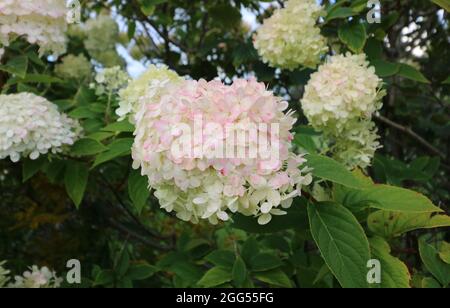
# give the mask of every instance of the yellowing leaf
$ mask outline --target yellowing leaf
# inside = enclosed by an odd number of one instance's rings
[[[444,242],[443,242],[440,247],[439,251],[439,255],[440,257],[445,263],[450,264],[450,243]]]
[[[411,277],[407,267],[402,261],[394,257],[390,254],[391,250],[389,244],[383,239],[379,237],[375,237],[369,240],[371,249],[372,257],[380,261],[381,265],[381,282],[380,287],[385,288],[410,288],[410,283]]]
[[[419,229],[427,229],[450,226],[450,217],[446,215],[434,215],[433,217],[431,213],[418,214],[416,213],[407,213],[383,211],[377,211],[368,216],[368,224],[369,228],[373,233],[386,238],[390,238],[399,236],[407,232]]]

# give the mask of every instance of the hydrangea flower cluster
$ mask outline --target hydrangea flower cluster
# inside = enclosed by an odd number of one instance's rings
[[[266,19],[255,35],[254,44],[264,62],[274,67],[292,70],[301,66],[315,68],[320,61],[322,55],[326,53],[328,49],[325,38],[320,34],[320,30],[316,25],[317,20],[322,13],[323,9],[317,4],[315,0],[288,0],[284,8],[277,10],[270,18]]]
[[[7,263],[3,260],[0,264],[0,288],[59,288],[63,280],[62,278],[57,277],[56,273],[45,267],[40,268],[35,265],[29,268],[29,271],[24,272],[22,276],[14,276],[15,281],[10,283],[10,271],[5,269],[3,266]]]
[[[85,27],[86,39],[84,40],[84,44],[90,55],[93,58],[106,67],[123,66],[124,62],[122,58],[118,54],[116,50],[116,44],[119,39],[119,27],[114,19],[107,15],[101,14],[95,19],[91,19],[87,21]]]
[[[170,83],[178,83],[184,80],[173,71],[164,66],[159,66],[151,65],[150,68],[137,79],[129,83],[128,87],[120,91],[120,105],[116,112],[122,121],[127,115],[131,114],[130,118],[131,122],[134,122],[134,117],[132,116],[138,112],[141,98],[148,100],[152,99],[156,100],[160,99],[159,94],[164,87]]]
[[[380,143],[376,125],[373,121],[366,120],[364,121],[352,121],[341,135],[328,135],[331,140],[333,145],[331,146],[330,151],[335,159],[345,164],[349,169],[353,169],[357,167],[366,168],[370,166],[376,151],[382,147]]]
[[[78,122],[59,112],[57,106],[51,103],[44,98],[30,93],[18,93],[20,94],[0,95],[0,160],[9,157],[14,162],[19,161],[21,156],[28,156],[35,161],[41,154],[62,152],[66,146],[72,145],[79,137],[81,132],[81,128]]]
[[[125,72],[118,66],[110,68],[104,69],[97,73],[95,80],[96,83],[92,83],[90,86],[96,90],[97,95],[117,93],[122,89],[126,87],[130,80],[129,75]]]
[[[314,73],[305,88],[305,93],[301,102],[303,110],[310,123],[316,128],[323,129],[331,126],[336,127],[338,131],[342,131],[350,120],[362,118],[370,118],[373,113],[381,108],[380,98],[380,89],[382,81],[375,73],[375,67],[369,67],[369,63],[364,54],[356,55],[346,54],[348,55],[337,55],[330,57],[326,64],[319,67],[318,72]]]
[[[324,132],[325,136],[331,139],[334,144],[331,150],[337,159],[341,160],[351,168],[357,166],[364,168],[368,166],[375,152],[380,146],[375,126],[371,121],[372,115],[382,107],[381,100],[385,93],[381,89],[382,81],[375,73],[375,69],[369,65],[364,54],[356,55],[347,54],[333,56],[313,74],[305,89],[305,93],[301,102],[304,113],[313,127]]]
[[[68,79],[83,80],[87,78],[91,75],[92,70],[92,66],[88,59],[82,54],[77,56],[73,55],[68,55],[63,58],[60,64],[56,65],[55,70],[56,75],[64,79]]]
[[[296,120],[292,116],[292,112],[283,113],[289,105],[266,90],[265,85],[253,79],[247,80],[238,79],[229,87],[218,81],[198,81],[186,80],[169,84],[159,83],[158,91],[154,86],[141,98],[139,110],[135,117],[136,124],[135,139],[132,151],[133,167],[142,169],[142,174],[148,177],[150,187],[153,188],[162,208],[169,212],[175,211],[178,218],[195,223],[205,219],[213,224],[228,220],[231,213],[241,213],[245,215],[258,217],[259,224],[268,224],[274,215],[283,215],[287,213],[283,210],[290,207],[294,197],[300,195],[302,186],[309,185],[312,179],[306,168],[300,168],[306,161],[303,156],[297,156],[289,151],[293,137],[290,131]],[[234,154],[239,149],[246,153],[259,146],[259,139],[247,134],[248,138],[234,142],[232,138],[238,133],[247,133],[252,125],[279,125],[279,129],[275,133],[271,131],[271,144],[278,144],[279,155],[276,159],[256,158],[248,158],[208,155],[217,150],[218,144],[232,144]],[[183,125],[192,129],[188,134],[194,141],[182,149],[179,156],[172,149],[179,147],[187,135],[179,130]],[[207,155],[191,156],[197,149],[205,151]],[[198,118],[202,119],[199,132],[196,128]],[[189,134],[199,134],[197,138]]]
[[[65,0],[3,0],[0,4],[0,43],[7,47],[10,41],[16,37],[23,36],[30,44],[36,44],[40,46],[40,54],[51,52],[58,55],[64,53],[66,49],[66,41],[65,32],[67,28],[67,24],[65,19],[67,11]]]
[[[22,276],[15,276],[15,282],[8,285],[9,288],[59,288],[64,279],[57,277],[56,273],[45,267],[40,268],[34,264],[28,271],[24,272]]]

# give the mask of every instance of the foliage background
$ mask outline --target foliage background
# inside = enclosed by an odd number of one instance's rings
[[[341,285],[330,272],[314,243],[306,214],[307,196],[296,200],[297,212],[289,214],[291,222],[275,222],[265,229],[255,226],[243,219],[215,227],[206,224],[190,225],[160,211],[157,200],[145,192],[145,180],[132,170],[129,156],[133,127],[114,124],[113,112],[106,109],[108,97],[96,95],[89,87],[90,80],[74,82],[57,78],[53,70],[60,59],[38,58],[36,48],[19,40],[11,45],[2,61],[0,83],[3,93],[30,91],[43,95],[83,122],[86,132],[97,137],[90,143],[79,145],[69,157],[42,158],[36,162],[24,161],[16,165],[6,160],[0,161],[0,255],[14,272],[22,272],[30,264],[47,265],[64,274],[67,259],[79,259],[83,266],[83,286],[160,287],[226,286],[337,287]],[[381,116],[377,118],[383,145],[368,173],[377,182],[413,189],[429,197],[434,204],[448,213],[450,196],[450,162],[448,156],[450,141],[450,85],[449,74],[450,60],[448,12],[433,2],[420,0],[383,0],[380,24],[367,24],[367,1],[322,1],[329,11],[321,29],[334,49],[344,52],[351,48],[363,49],[381,77],[385,79],[387,92]],[[281,96],[285,97],[301,119],[296,146],[315,152],[319,136],[307,127],[299,103],[303,89],[312,71],[304,68],[291,72],[274,69],[261,62],[252,44],[252,26],[243,22],[241,10],[253,13],[259,23],[284,2],[244,0],[193,1],[171,0],[90,1],[81,2],[83,22],[101,12],[110,12],[120,23],[122,32],[116,45],[126,48],[143,64],[164,63],[181,75],[210,80],[218,76],[228,84],[233,78],[254,75]],[[393,217],[388,217],[384,232],[374,232],[367,224],[368,211],[354,213],[369,236],[383,234],[392,249],[390,265],[397,268],[401,278],[386,286],[395,287],[404,286],[406,273],[402,265],[395,265],[399,258],[406,264],[409,274],[406,287],[449,286],[449,265],[440,261],[438,268],[427,260],[427,252],[442,248],[433,245],[449,237],[447,229],[417,230],[396,234],[386,231]],[[364,24],[364,35],[348,45],[339,40],[339,27],[356,23]],[[89,55],[82,42],[70,40],[69,53]],[[80,182],[86,187],[83,199],[74,195]],[[424,235],[430,240],[419,249],[419,238]],[[13,66],[14,61],[22,61],[22,65]],[[371,244],[381,248],[385,242]],[[75,208],[72,198],[80,201]]]

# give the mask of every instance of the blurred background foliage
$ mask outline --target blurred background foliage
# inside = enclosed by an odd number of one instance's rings
[[[47,265],[64,274],[67,259],[78,259],[83,263],[83,286],[207,287],[220,286],[335,287],[339,286],[319,255],[307,226],[306,213],[300,210],[294,216],[296,228],[272,233],[251,232],[239,230],[239,221],[213,227],[209,224],[190,225],[160,211],[158,203],[152,196],[133,193],[144,181],[130,169],[130,145],[132,141],[132,127],[112,124],[107,95],[97,95],[89,87],[90,79],[69,82],[59,79],[54,68],[62,59],[38,59],[35,47],[18,40],[8,50],[2,64],[21,56],[24,65],[0,72],[0,83],[3,93],[27,91],[44,95],[82,122],[86,132],[95,141],[93,154],[100,154],[86,159],[86,146],[78,145],[79,158],[57,157],[13,164],[6,160],[0,161],[0,255],[18,273],[31,264]],[[448,12],[431,1],[417,0],[381,0],[381,24],[366,23],[367,1],[322,1],[329,14],[322,19],[322,31],[329,39],[330,45],[335,52],[346,52],[350,47],[339,40],[338,29],[357,20],[365,26],[363,49],[385,82],[387,91],[381,115],[377,118],[382,137],[383,148],[379,151],[369,172],[375,181],[410,188],[428,195],[435,204],[447,211],[450,198],[450,82],[449,78],[450,56]],[[290,72],[272,68],[261,61],[252,43],[252,34],[258,24],[284,2],[245,0],[127,0],[81,1],[83,22],[101,13],[111,14],[117,21],[121,31],[117,39],[117,48],[130,66],[164,63],[181,75],[210,80],[218,76],[227,84],[237,77],[256,76],[277,94],[286,98],[305,125],[299,102],[312,69],[300,69]],[[405,261],[413,278],[411,282],[414,287],[445,285],[435,272],[424,266],[419,253],[418,238],[427,232],[437,240],[448,239],[448,233],[421,230],[388,237],[394,255]],[[66,192],[73,170],[86,181],[86,193],[77,210]],[[315,148],[320,136],[300,124],[298,128],[297,146],[307,149]],[[101,69],[101,65],[92,58],[79,37],[72,35],[68,53],[83,54]],[[251,23],[247,16],[255,16]],[[296,201],[301,205],[305,198]]]

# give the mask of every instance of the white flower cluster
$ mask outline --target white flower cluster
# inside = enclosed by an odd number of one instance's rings
[[[303,110],[310,123],[315,127],[320,129],[324,129],[328,127],[336,127],[337,131],[342,131],[350,120],[362,118],[370,118],[375,111],[381,109],[380,96],[380,89],[382,80],[376,75],[374,67],[369,67],[369,63],[364,54],[356,55],[346,54],[348,55],[337,55],[330,57],[326,63],[318,68],[318,72],[314,73],[305,88],[305,93],[301,102]]]
[[[34,160],[42,154],[63,152],[65,146],[71,145],[76,141],[80,134],[81,128],[78,122],[59,112],[57,106],[44,98],[30,93],[18,93],[20,94],[0,95],[0,160],[9,157],[14,162],[19,161],[21,156],[28,156]]]
[[[34,264],[28,271],[24,272],[22,276],[15,276],[15,281],[7,286],[10,288],[35,288],[33,289],[42,288],[59,288],[64,279],[57,277],[56,273],[45,267],[40,268]]]
[[[264,62],[274,67],[292,70],[301,66],[315,68],[320,61],[322,57],[328,50],[325,38],[320,34],[320,30],[316,25],[317,19],[322,14],[322,9],[315,0],[288,0],[284,8],[275,11],[272,17],[268,18],[258,30],[254,40],[254,46],[258,51]]]
[[[351,121],[342,134],[336,135],[325,134],[331,139],[332,143],[330,150],[331,153],[336,160],[345,164],[349,169],[353,169],[359,167],[364,169],[371,165],[371,163],[376,151],[382,147],[379,141],[379,136],[377,133],[377,127],[373,121],[366,120],[362,121]]]
[[[118,54],[116,50],[116,44],[119,40],[119,27],[114,19],[107,15],[101,14],[95,19],[89,19],[86,23],[84,27],[86,39],[84,40],[84,44],[91,57],[98,61],[105,67],[123,66],[124,62],[122,58]]]
[[[62,278],[57,277],[56,273],[45,267],[40,268],[35,265],[29,268],[29,271],[24,272],[22,276],[14,276],[14,282],[10,282],[10,271],[5,269],[3,266],[7,263],[3,260],[0,264],[0,289],[3,288],[59,288],[63,280]]]
[[[106,68],[97,73],[95,79],[95,83],[91,83],[90,87],[96,90],[96,94],[99,95],[106,94],[110,95],[116,93],[125,88],[128,84],[130,80],[129,75],[118,66],[110,68]]]
[[[82,54],[77,56],[73,55],[68,55],[63,58],[61,63],[56,65],[55,70],[55,74],[60,77],[64,79],[68,79],[83,80],[87,78],[91,75],[92,70],[92,66],[88,59]]]
[[[375,69],[369,65],[364,54],[356,55],[334,55],[313,74],[305,89],[305,93],[301,102],[304,113],[313,127],[321,131],[335,143],[332,148],[335,157],[347,164],[350,168],[356,166],[365,167],[369,165],[374,153],[380,146],[377,140],[376,127],[371,121],[372,115],[382,107],[381,100],[385,93],[381,89],[382,81],[375,73]]]
[[[4,54],[5,53],[5,49],[4,48],[0,48],[0,61],[1,61]]]
[[[67,28],[66,17],[67,10],[65,0],[2,0],[0,3],[0,43],[7,47],[10,41],[16,37],[23,36],[30,44],[36,44],[40,46],[40,54],[51,52],[58,55],[64,53],[66,49],[66,41],[65,32]]]
[[[141,99],[147,100],[150,99],[160,100],[160,90],[170,83],[174,83],[181,82],[183,79],[179,76],[174,71],[170,70],[165,66],[159,66],[151,65],[148,70],[137,79],[129,83],[128,87],[120,91],[120,107],[115,111],[122,121],[127,115],[131,114],[130,119],[134,124],[134,115],[138,112]]]
[[[306,168],[300,168],[305,162],[304,156],[297,156],[289,151],[293,137],[290,131],[295,121],[291,112],[282,113],[288,108],[288,104],[267,91],[265,85],[252,80],[236,80],[231,86],[227,86],[218,81],[207,82],[203,80],[197,81],[188,80],[169,82],[165,79],[150,83],[148,90],[139,100],[139,110],[135,116],[136,128],[132,153],[134,162],[133,167],[142,169],[142,174],[148,177],[150,187],[153,188],[162,208],[169,212],[176,212],[178,218],[195,223],[205,219],[213,224],[228,220],[232,212],[257,217],[260,224],[268,224],[274,215],[284,215],[292,203],[294,197],[300,195],[303,185],[309,185],[312,179]],[[279,131],[271,135],[280,144],[279,157],[273,161],[262,158],[227,158],[206,155],[196,158],[188,154],[193,150],[203,148],[215,153],[217,143],[227,143],[237,133],[247,132],[248,126],[262,124],[269,125],[279,124]],[[172,147],[181,144],[185,135],[176,130],[181,124],[190,127],[195,134],[195,119],[199,117],[203,117],[205,126],[201,126],[200,139],[189,145],[180,156],[175,155]],[[250,138],[231,144],[246,153],[252,148],[258,148],[258,138]],[[236,124],[234,130],[226,132],[225,127]],[[208,127],[206,123],[213,123],[215,128]]]

